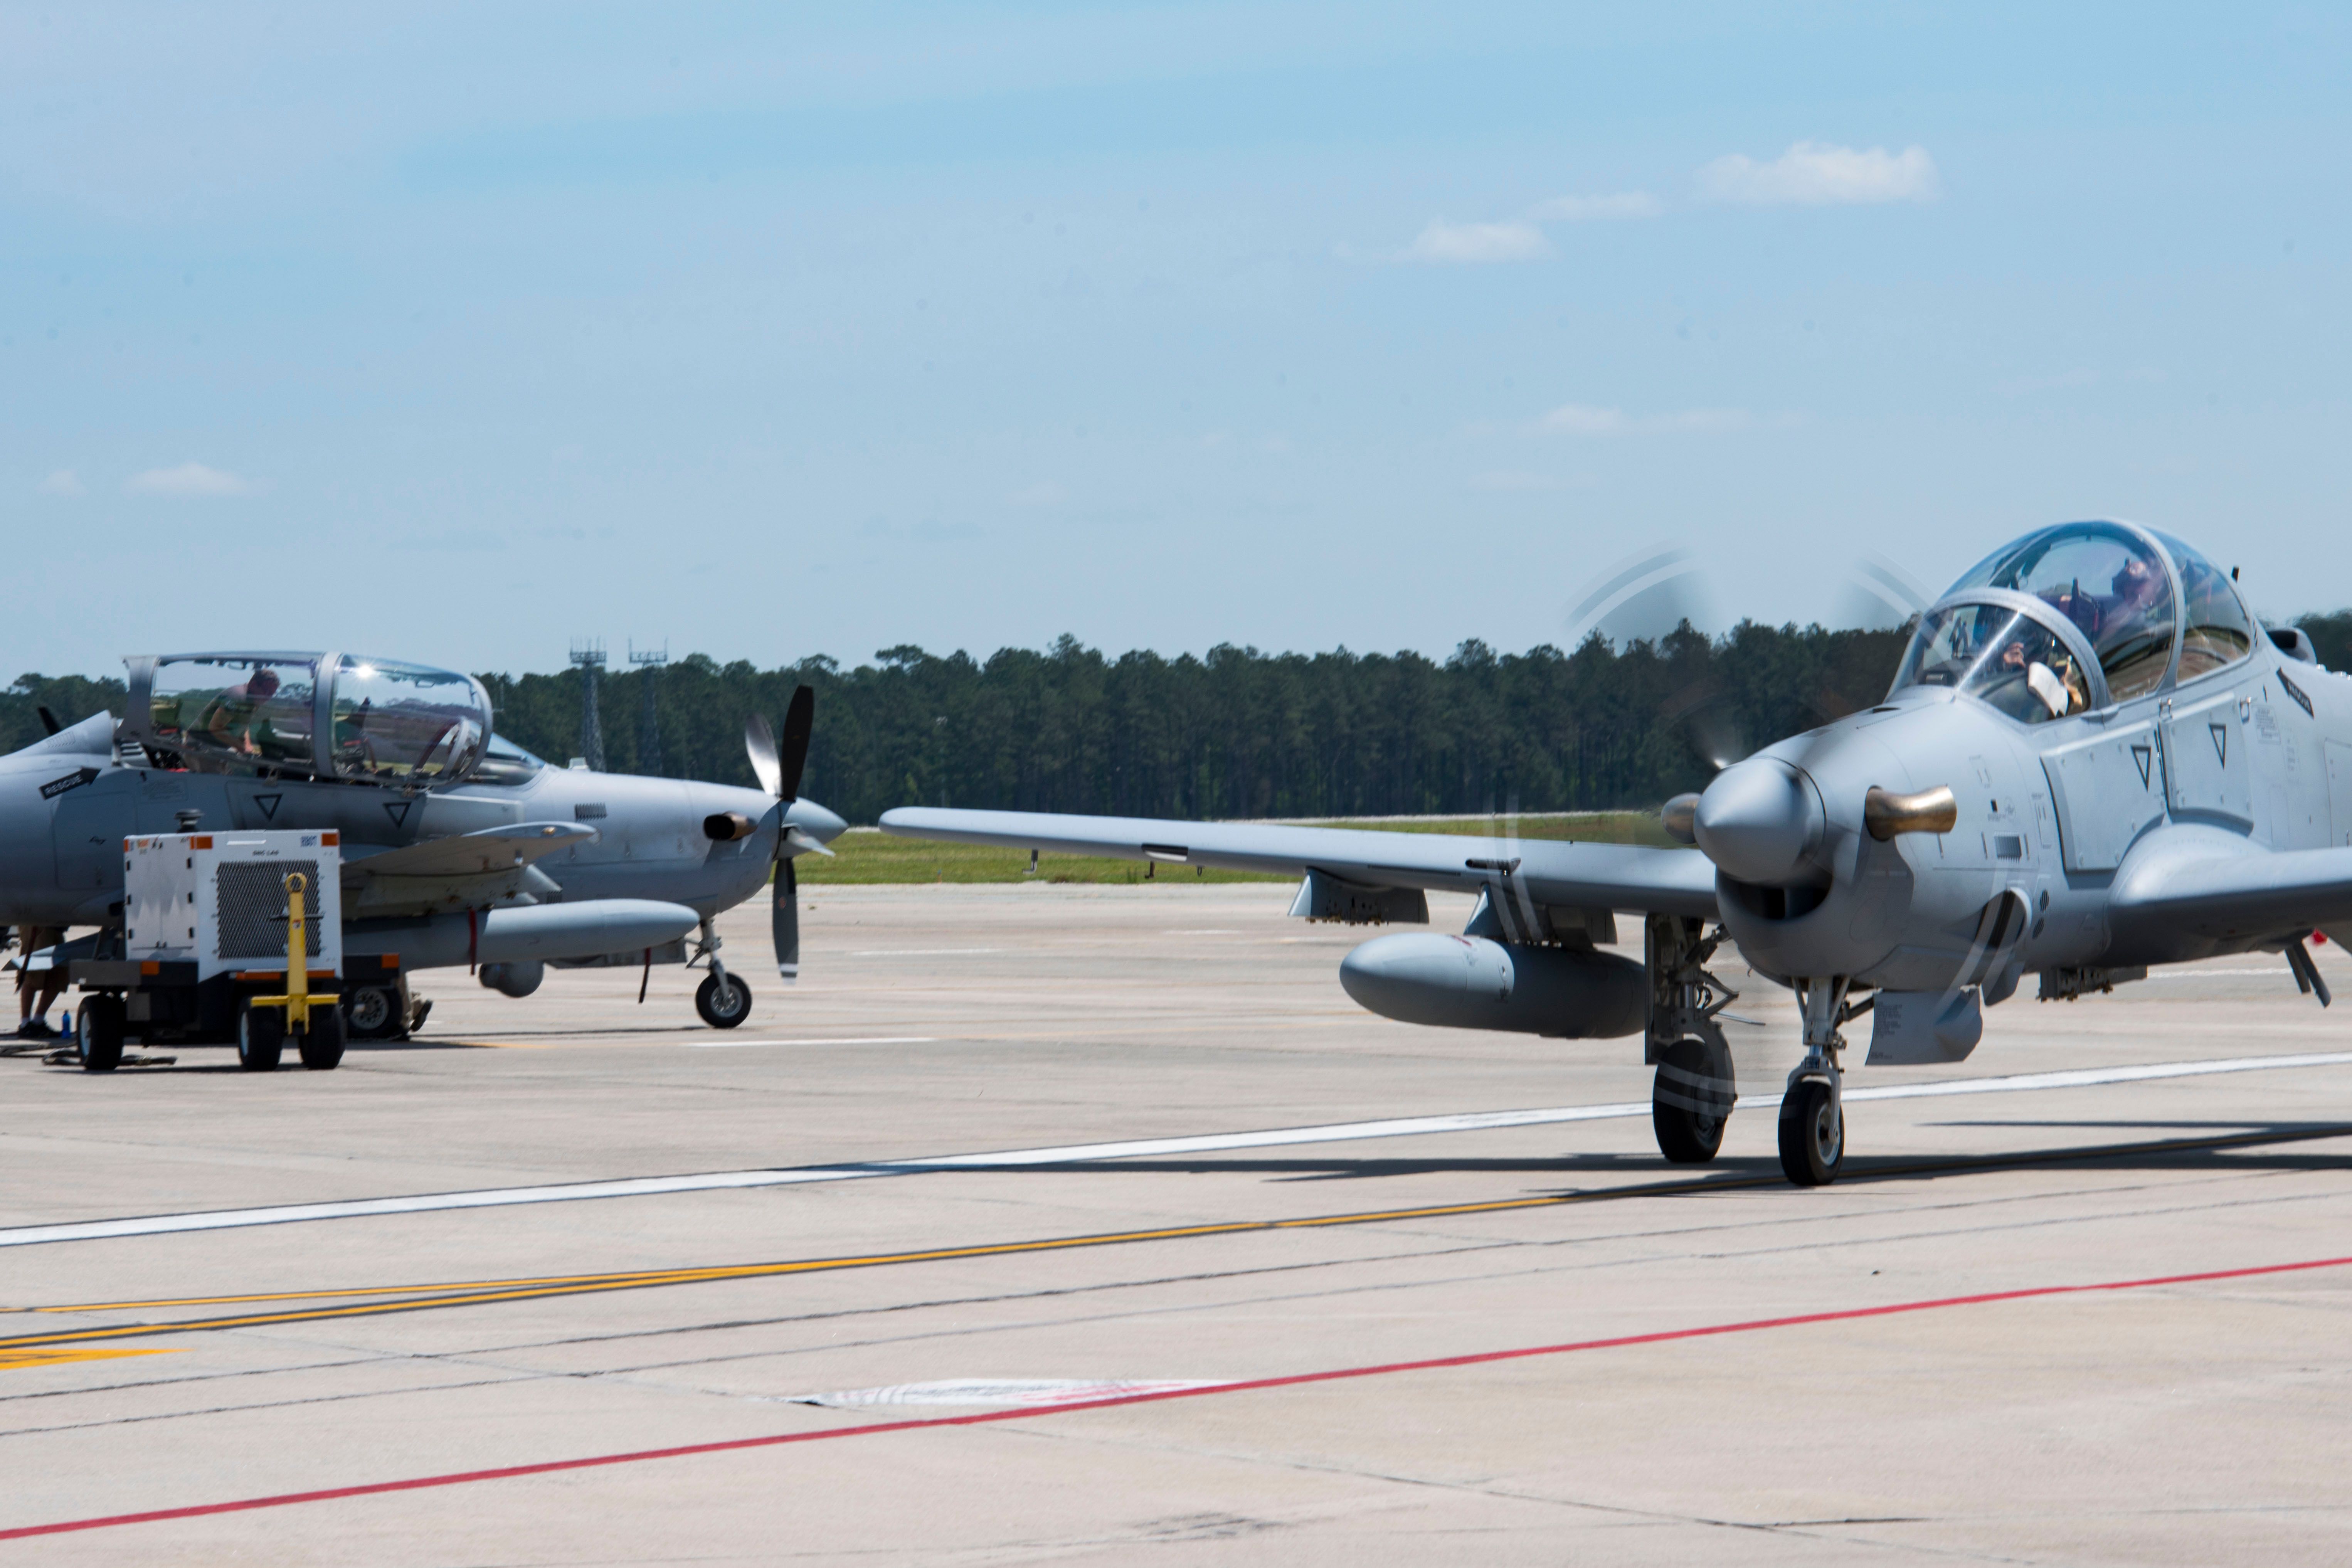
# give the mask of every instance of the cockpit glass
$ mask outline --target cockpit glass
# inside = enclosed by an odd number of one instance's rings
[[[472,775],[475,782],[497,785],[518,785],[527,781],[547,767],[545,761],[513,742],[495,734],[489,739],[482,759]]]
[[[2081,711],[2090,705],[2089,689],[2077,662],[2061,636],[2023,612],[2000,605],[1962,604],[1930,613],[1916,634],[1895,685],[1955,688],[1979,698],[2012,719],[2032,725]]]
[[[463,775],[474,766],[489,731],[490,715],[477,686],[462,674],[345,654],[338,662],[332,700],[331,757],[335,773],[343,777],[425,784]]]
[[[2171,657],[2175,620],[2170,578],[2159,555],[2135,531],[2112,523],[2086,522],[2045,529],[2005,547],[1970,571],[1950,591],[1992,586],[2034,595],[2074,621],[2093,647],[2113,699],[2123,700],[2153,689],[2162,679]]]
[[[314,770],[315,663],[310,659],[215,654],[159,659],[149,694],[149,728],[157,746],[178,753],[194,769],[209,772],[289,771],[308,774]]]
[[[2167,534],[2157,535],[2172,556],[2182,583],[2185,616],[2178,680],[2184,682],[2247,657],[2254,645],[2253,626],[2228,577],[2193,549]]]

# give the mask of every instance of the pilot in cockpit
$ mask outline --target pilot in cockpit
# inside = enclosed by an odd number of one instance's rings
[[[2000,710],[2028,723],[2083,710],[2089,703],[2080,673],[2063,644],[2039,627],[2018,626],[2018,634],[2006,640],[1985,679],[1974,683],[1979,695]]]
[[[2147,617],[2164,593],[2166,585],[2148,561],[2135,553],[2126,556],[2112,580],[2110,595],[2103,607],[2103,625],[2110,629]]]
[[[278,672],[265,666],[255,669],[244,683],[223,689],[206,707],[197,726],[223,749],[249,756],[259,755],[264,742],[271,737],[271,727],[261,712],[262,706],[279,689]]]

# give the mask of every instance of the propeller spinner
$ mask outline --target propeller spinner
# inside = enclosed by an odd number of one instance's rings
[[[814,695],[812,687],[798,686],[785,713],[781,743],[762,715],[754,714],[746,721],[745,740],[750,763],[763,789],[779,801],[779,829],[776,846],[776,868],[772,879],[772,938],[780,977],[788,984],[796,981],[799,964],[797,881],[793,858],[809,850],[830,856],[835,852],[790,819],[789,813],[799,794],[812,733]]]

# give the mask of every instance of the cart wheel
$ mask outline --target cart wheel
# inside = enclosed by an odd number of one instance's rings
[[[78,1054],[83,1071],[104,1072],[114,1070],[121,1064],[125,1047],[125,1006],[121,997],[100,992],[87,996],[79,1005],[76,1034]]]
[[[298,1037],[299,1057],[305,1068],[312,1070],[331,1070],[339,1065],[345,1049],[345,1024],[340,1007],[313,1008],[306,1032]]]
[[[273,1071],[278,1067],[285,1038],[284,1016],[277,1010],[247,1005],[239,1012],[236,1045],[240,1067],[250,1071]]]

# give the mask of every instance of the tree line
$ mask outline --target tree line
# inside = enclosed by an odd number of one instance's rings
[[[746,716],[760,712],[776,725],[796,684],[815,689],[816,720],[803,793],[862,823],[899,804],[1203,818],[1449,815],[1641,807],[1704,784],[1722,762],[1882,699],[1908,633],[1745,624],[1713,638],[1685,626],[1660,638],[1500,654],[1475,638],[1441,661],[1415,653],[1274,654],[1227,646],[1171,658],[1144,650],[1110,658],[1066,636],[1045,650],[1005,648],[983,660],[900,645],[851,668],[823,656],[772,669],[692,654],[664,668],[604,673],[599,708],[608,769],[753,785],[741,739]],[[484,676],[501,734],[560,765],[581,751],[581,671]],[[123,704],[121,681],[25,675],[0,695],[0,751],[27,744],[44,731],[35,709],[46,703],[64,723]],[[2330,668],[2352,668],[2352,610],[2301,622]],[[657,700],[659,768],[645,767],[643,707],[649,683]]]

